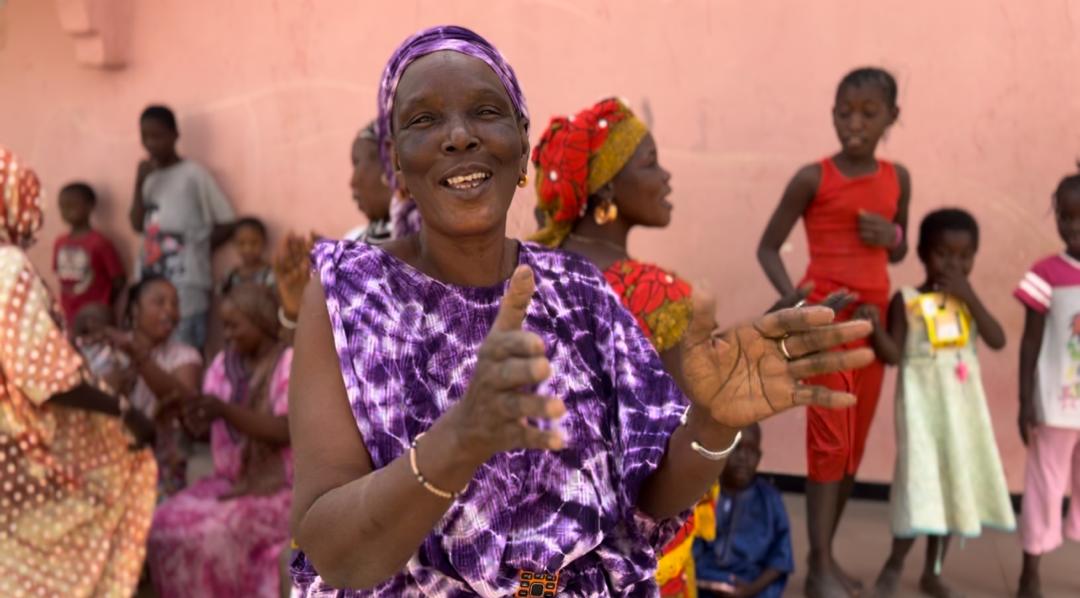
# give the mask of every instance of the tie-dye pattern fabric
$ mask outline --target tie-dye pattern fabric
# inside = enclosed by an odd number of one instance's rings
[[[559,423],[568,444],[562,452],[514,451],[497,455],[479,469],[464,495],[451,507],[401,573],[370,591],[339,591],[327,586],[301,552],[293,564],[294,580],[302,596],[508,596],[517,588],[519,570],[560,573],[559,596],[656,596],[655,551],[679,529],[681,518],[656,523],[634,508],[643,482],[657,469],[687,401],[660,364],[658,356],[595,267],[580,257],[523,243],[518,262],[532,266],[538,288],[527,313],[525,328],[543,336],[554,375],[538,391],[565,398],[569,414]],[[313,258],[323,284],[348,396],[361,436],[377,469],[406,454],[411,441],[463,396],[476,363],[476,351],[492,325],[506,284],[483,288],[458,287],[435,281],[381,250],[361,244],[324,242],[316,247]]]

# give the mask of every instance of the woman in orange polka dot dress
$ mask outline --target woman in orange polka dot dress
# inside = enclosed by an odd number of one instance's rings
[[[42,222],[40,187],[37,176],[4,147],[0,147],[0,406],[0,597],[36,596],[130,596],[137,584],[143,561],[146,537],[155,500],[156,466],[149,450],[131,450],[132,444],[146,444],[153,432],[149,422],[91,383],[78,351],[68,343],[54,313],[54,302],[25,254]]]

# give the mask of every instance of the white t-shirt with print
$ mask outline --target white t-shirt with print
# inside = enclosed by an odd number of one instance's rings
[[[1013,294],[1027,307],[1045,315],[1044,332],[1036,370],[1035,396],[1038,421],[1042,424],[1059,428],[1080,429],[1080,262],[1064,253],[1040,260],[1024,276]]]
[[[144,181],[142,191],[145,210],[143,236],[136,276],[140,278],[148,274],[163,275],[176,286],[180,295],[180,307],[183,317],[206,312],[210,306],[210,296],[213,286],[211,236],[215,225],[231,222],[235,217],[233,210],[224,194],[206,169],[190,159],[184,159],[173,165],[150,173]]]

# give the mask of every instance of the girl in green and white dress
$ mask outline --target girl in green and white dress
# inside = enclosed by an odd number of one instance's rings
[[[897,459],[891,495],[892,551],[876,582],[875,595],[890,596],[896,592],[904,561],[917,536],[927,536],[927,557],[919,587],[926,595],[948,597],[957,595],[942,582],[941,569],[950,535],[968,538],[979,536],[983,526],[1009,530],[1015,529],[1015,520],[987,406],[975,346],[977,339],[997,351],[1007,342],[1000,324],[987,310],[968,281],[978,244],[978,225],[972,216],[961,209],[943,209],[928,214],[919,227],[918,254],[926,270],[926,281],[917,288],[903,286],[890,302],[887,328],[881,324],[879,314],[870,307],[859,314],[875,323],[873,346],[880,360],[900,367],[895,403]]]

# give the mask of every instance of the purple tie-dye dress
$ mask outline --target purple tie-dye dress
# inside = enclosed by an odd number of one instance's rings
[[[497,455],[479,469],[466,492],[448,511],[400,573],[370,591],[339,591],[325,584],[301,552],[294,561],[292,574],[302,596],[516,596],[520,570],[560,574],[558,596],[656,596],[655,551],[681,524],[680,519],[656,523],[634,508],[643,483],[658,467],[687,401],[666,373],[655,351],[593,264],[567,253],[522,243],[518,261],[534,269],[537,289],[527,314],[525,328],[543,336],[554,374],[539,391],[564,398],[569,412],[559,424],[568,442],[562,452],[516,451]],[[360,433],[376,469],[406,454],[411,441],[463,396],[475,366],[477,350],[493,323],[506,283],[484,288],[452,286],[430,278],[378,248],[349,242],[318,244],[313,258],[323,285],[348,397]]]

